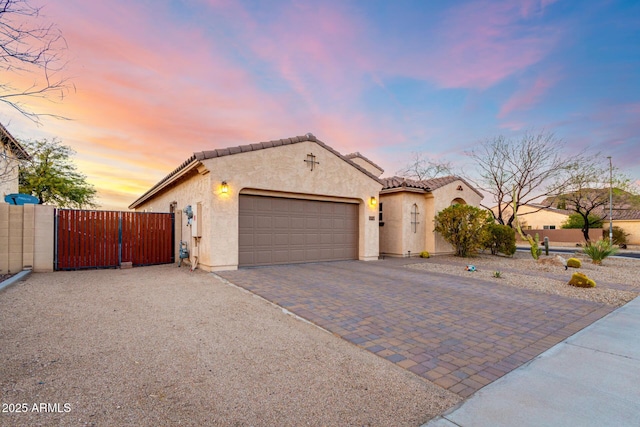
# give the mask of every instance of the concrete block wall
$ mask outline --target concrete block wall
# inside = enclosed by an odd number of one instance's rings
[[[54,239],[54,210],[53,206],[33,205],[18,206],[0,203],[0,274],[16,273],[25,269],[31,269],[37,272],[53,271]]]

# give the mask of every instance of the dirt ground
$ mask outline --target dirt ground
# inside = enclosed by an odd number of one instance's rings
[[[102,270],[32,274],[27,280],[0,291],[0,426],[63,425],[94,426],[222,425],[226,426],[319,425],[389,426],[420,425],[458,402],[461,398],[325,331],[283,313],[280,309],[246,292],[223,283],[215,275],[169,265],[121,270]]]

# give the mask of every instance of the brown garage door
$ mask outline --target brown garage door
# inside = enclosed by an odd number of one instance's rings
[[[358,205],[354,204],[246,195],[241,195],[239,203],[239,266],[248,266],[323,261],[358,259]]]

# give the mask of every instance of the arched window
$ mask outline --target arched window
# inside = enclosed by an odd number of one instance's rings
[[[412,231],[417,234],[417,226],[419,223],[418,219],[419,217],[419,213],[417,204],[414,204],[411,209],[411,223]]]
[[[465,200],[461,198],[454,198],[456,199],[452,200],[451,205],[459,204],[461,205],[465,205],[467,204]]]

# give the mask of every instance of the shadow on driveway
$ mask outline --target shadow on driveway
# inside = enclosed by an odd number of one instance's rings
[[[464,398],[526,362],[612,311],[615,307],[553,295],[539,293],[478,280],[413,270],[402,267],[406,260],[390,260],[367,262],[352,261],[261,267],[218,273],[222,277],[269,300],[349,341],[441,386]]]

